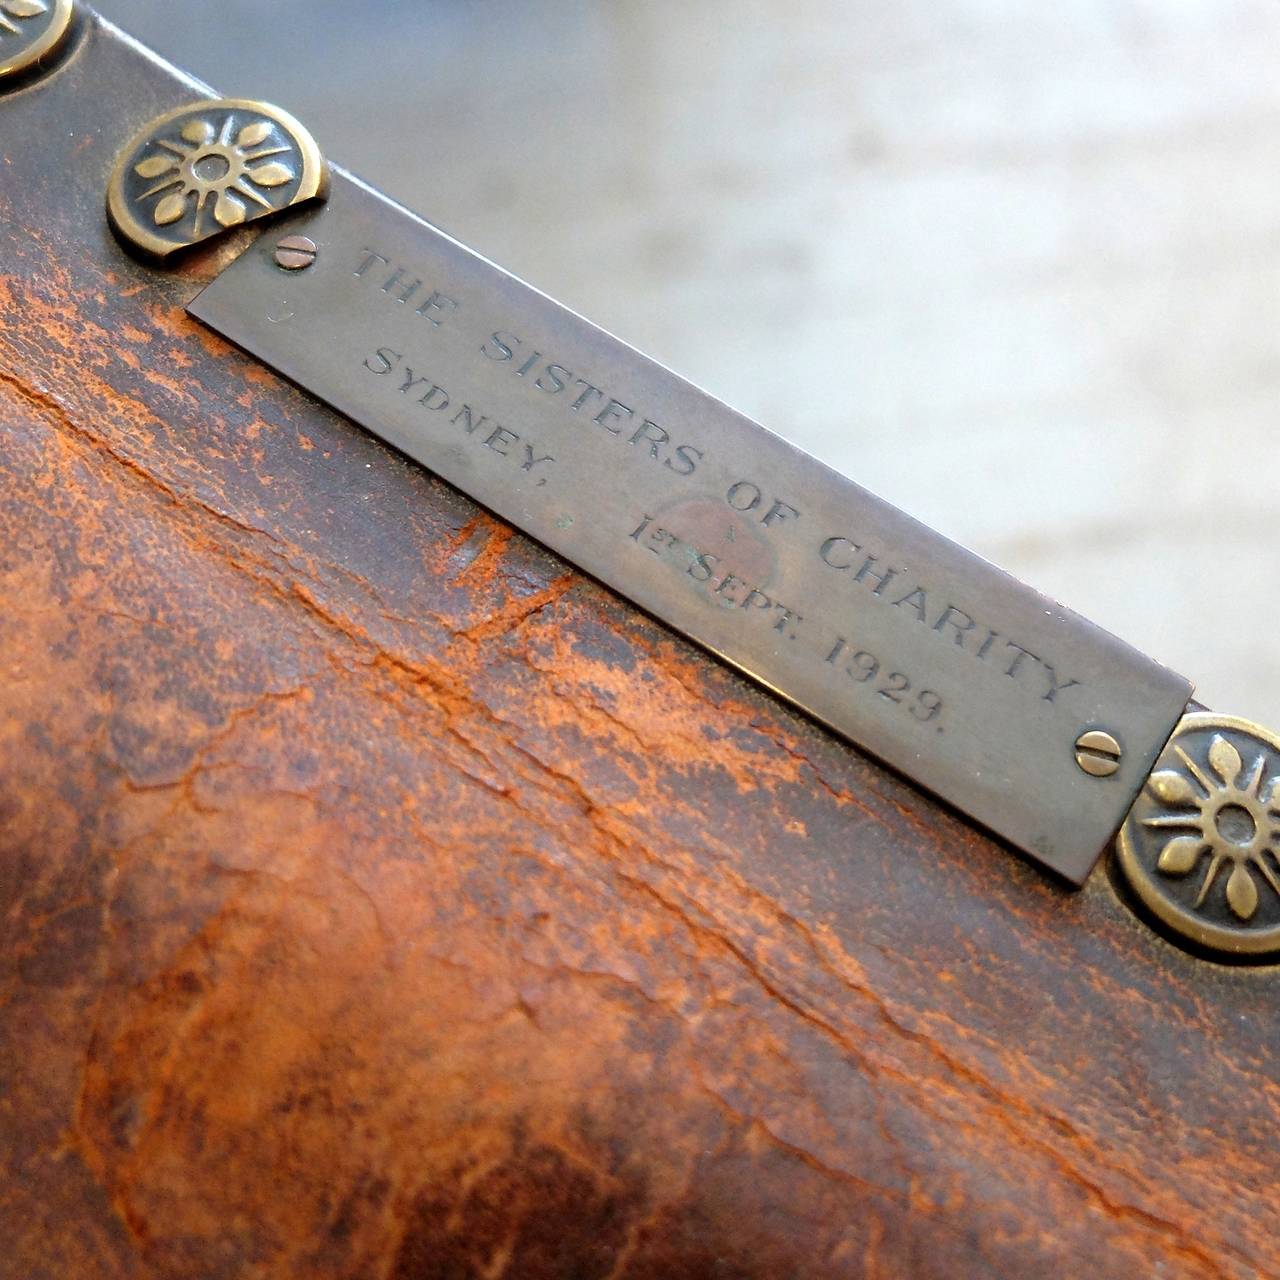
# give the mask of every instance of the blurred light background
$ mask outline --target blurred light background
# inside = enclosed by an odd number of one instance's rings
[[[480,250],[876,491],[1198,681],[1205,702],[1280,725],[1280,548],[1272,509],[1280,462],[1280,10],[1276,0],[893,0],[187,0],[96,0],[99,10],[227,94],[270,98],[303,117],[330,155]]]

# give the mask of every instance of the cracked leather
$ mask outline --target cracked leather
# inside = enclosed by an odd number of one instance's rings
[[[57,73],[60,112],[94,101],[94,124],[49,118],[39,85],[0,101],[0,1173],[0,1276],[17,1280],[123,1280],[778,1277],[1193,1277],[1240,1280],[1276,1275],[1280,1012],[1267,974],[1202,965],[1136,923],[1103,873],[1073,894],[528,542],[184,317],[182,305],[246,240],[202,251],[166,274],[129,260],[105,229],[101,195],[119,139],[185,89],[96,26]]]

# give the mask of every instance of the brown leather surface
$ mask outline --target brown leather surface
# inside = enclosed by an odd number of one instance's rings
[[[129,260],[104,230],[100,196],[119,139],[187,93],[137,54],[95,31],[52,80],[0,100],[0,1275],[9,1280],[102,1278],[825,1277],[1231,1277],[1277,1276],[1280,1075],[1276,972],[1215,967],[1180,953],[1131,916],[1103,872],[1074,895],[526,541],[186,319],[181,306],[234,245],[164,274]]]

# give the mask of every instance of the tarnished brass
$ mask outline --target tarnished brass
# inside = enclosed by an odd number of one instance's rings
[[[328,187],[328,168],[311,134],[292,115],[265,103],[237,98],[193,103],[153,120],[122,150],[109,184],[108,213],[116,232],[131,245],[156,257],[164,257],[235,227],[325,195]]]
[[[1192,694],[1189,682],[954,544],[494,266],[393,202],[335,169],[329,201],[293,215],[281,234],[314,242],[318,254],[307,270],[283,271],[275,236],[240,256],[190,306],[191,313],[608,585],[946,799],[1059,874],[1081,883],[1113,837]],[[1094,776],[1076,763],[1082,734],[1104,727],[1114,737],[1093,750],[1112,776]]]
[[[25,73],[57,50],[69,32],[74,10],[73,0],[0,0],[0,82]]]
[[[1120,767],[1123,751],[1114,735],[1102,730],[1091,730],[1081,735],[1076,744],[1076,759],[1079,766],[1086,774],[1098,778],[1110,777],[1116,774]]]
[[[1280,954],[1280,737],[1249,721],[1197,711],[1182,719],[1124,824],[1118,840],[1119,867],[1141,903],[1179,938],[1219,956],[1263,958]]]
[[[244,254],[189,306],[191,313],[657,616],[951,802],[1062,876],[1080,884],[1119,825],[1118,865],[1144,910],[1183,943],[1218,957],[1280,958],[1280,738],[1247,721],[1186,710],[1190,683],[929,530],[502,271],[339,169],[329,204],[290,217],[283,231]],[[311,137],[290,115],[256,101],[197,101],[152,122],[120,155],[107,201],[113,224],[128,243],[162,257],[215,234],[329,193],[329,171]],[[2,15],[36,15],[44,0],[0,0],[0,36],[15,25]]]

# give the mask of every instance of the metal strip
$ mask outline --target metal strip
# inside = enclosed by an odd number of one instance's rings
[[[335,169],[329,204],[281,222],[281,234],[308,236],[318,246],[314,262],[291,273],[276,262],[270,235],[221,274],[191,305],[192,314],[577,565],[896,768],[1072,882],[1081,883],[1122,821],[1192,694],[1189,682],[929,529],[516,279],[358,181]]]

